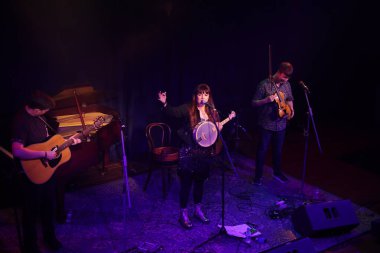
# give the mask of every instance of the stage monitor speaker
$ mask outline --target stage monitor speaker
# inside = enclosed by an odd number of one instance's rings
[[[294,229],[301,234],[305,236],[317,236],[330,235],[334,233],[343,233],[348,231],[357,226],[359,223],[358,219],[354,211],[352,203],[348,200],[340,200],[336,201],[331,201],[319,203],[315,203],[301,206],[294,211],[291,218],[293,223]]]
[[[270,253],[316,253],[311,240],[309,240],[311,239],[306,237],[304,238],[303,238],[288,242],[284,244],[278,246],[269,250],[263,252]]]

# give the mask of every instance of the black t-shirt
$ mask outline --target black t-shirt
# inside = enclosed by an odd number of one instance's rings
[[[12,129],[11,143],[16,142],[22,143],[26,147],[32,144],[44,142],[48,139],[49,133],[47,127],[43,121],[45,118],[41,115],[42,119],[38,117],[30,115],[25,109],[23,109],[17,113],[13,120]],[[17,167],[17,171],[21,172],[23,171],[19,159],[16,158],[15,160]]]
[[[29,145],[46,141],[49,135],[47,127],[43,121],[43,120],[47,120],[43,116],[39,117],[33,116],[28,113],[23,109],[16,115],[13,121],[11,142],[20,142],[25,146],[29,146]]]

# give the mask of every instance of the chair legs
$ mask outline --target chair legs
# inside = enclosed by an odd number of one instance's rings
[[[162,172],[162,186],[163,198],[165,199],[167,196],[168,191],[172,183],[172,177],[171,173],[173,169],[174,168],[161,168]],[[167,176],[167,180],[166,178]]]
[[[172,179],[171,178],[171,170],[173,169],[169,168],[159,167],[160,171],[161,169],[162,190],[163,198],[165,199],[167,196],[167,188],[170,187]],[[144,192],[146,191],[152,175],[153,171],[153,166],[152,164],[149,168],[148,174],[144,184],[143,190]]]
[[[162,189],[163,197],[165,200],[166,196],[166,184],[165,173],[167,169],[163,168],[161,169],[162,179]],[[168,172],[169,174],[169,169]]]
[[[149,167],[148,175],[145,181],[143,191],[145,192],[147,188],[149,182],[151,178],[151,176],[153,169],[151,165]]]

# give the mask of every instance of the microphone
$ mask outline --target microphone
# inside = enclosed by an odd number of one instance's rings
[[[235,122],[234,125],[235,127],[239,128],[245,133],[247,133],[247,130],[241,125]]]
[[[203,104],[209,107],[210,109],[215,110],[217,109],[212,105],[207,102],[203,101],[202,100],[202,104]]]
[[[306,84],[301,80],[302,81],[299,81],[300,86],[306,91],[310,94],[310,91]]]

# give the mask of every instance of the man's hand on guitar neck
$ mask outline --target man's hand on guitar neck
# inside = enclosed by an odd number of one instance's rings
[[[76,138],[75,134],[73,137],[72,135],[69,139],[73,140],[72,146],[73,145],[75,145],[80,143],[83,141],[79,138]]]

